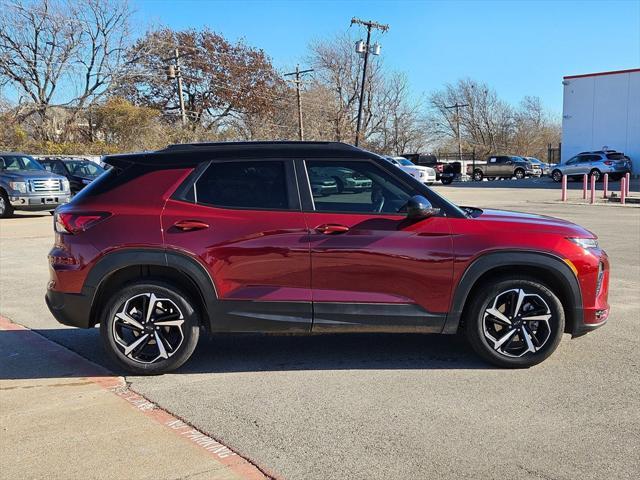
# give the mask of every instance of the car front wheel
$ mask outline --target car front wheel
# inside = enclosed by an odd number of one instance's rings
[[[108,300],[100,326],[101,336],[104,348],[111,359],[122,368],[134,374],[162,374],[176,369],[189,359],[198,342],[200,325],[197,309],[189,297],[171,285],[161,281],[145,280],[124,286]]]
[[[0,218],[6,218],[12,216],[13,212],[13,208],[9,201],[7,194],[2,190],[0,188]]]
[[[562,179],[562,172],[559,170],[554,170],[551,175],[552,179],[556,182],[560,182]]]
[[[473,180],[476,181],[482,181],[484,176],[482,171],[478,170],[477,170],[473,172]]]
[[[477,293],[465,313],[465,333],[472,347],[483,359],[497,366],[509,368],[525,368],[538,364],[550,356],[557,347],[561,339],[565,323],[564,310],[558,297],[547,287],[536,280],[505,277],[482,287]]]

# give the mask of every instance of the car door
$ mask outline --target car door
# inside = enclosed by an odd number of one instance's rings
[[[166,248],[187,253],[205,266],[215,286],[217,301],[212,330],[217,331],[250,332],[278,331],[291,332],[309,332],[311,327],[311,300],[309,234],[300,205],[292,160],[234,160],[230,161],[215,161],[200,167],[166,203],[161,221]]]
[[[317,332],[358,331],[408,331],[441,332],[449,305],[453,264],[452,243],[448,219],[443,216],[436,216],[417,222],[408,222],[402,210],[408,199],[422,192],[392,166],[382,165],[370,160],[311,160],[298,163],[298,172],[312,168],[318,172],[336,167],[348,169],[355,175],[370,178],[372,185],[371,190],[355,193],[340,193],[311,197],[311,188],[301,189],[306,220],[310,233],[314,319],[312,331]],[[303,175],[298,181],[302,186],[307,182]]]
[[[597,166],[597,162],[601,159],[599,155],[590,154],[588,155],[584,155],[580,156],[579,164],[580,168],[579,173],[583,175],[585,174],[589,174],[592,169]]]

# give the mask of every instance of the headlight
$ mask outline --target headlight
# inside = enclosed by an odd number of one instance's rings
[[[10,188],[21,193],[27,193],[27,183],[25,182],[9,182],[9,184]]]
[[[68,179],[64,178],[61,181],[62,189],[63,191],[67,191],[70,189],[70,185]]]
[[[581,238],[569,237],[568,240],[572,242],[585,249],[595,249],[599,247],[597,239],[591,238]]]

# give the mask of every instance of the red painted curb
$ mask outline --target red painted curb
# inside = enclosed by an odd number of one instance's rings
[[[275,475],[263,471],[254,464],[214,438],[203,433],[170,413],[129,388],[123,378],[115,376],[107,369],[90,361],[70,350],[21,325],[15,323],[0,314],[0,331],[19,331],[31,333],[22,340],[29,346],[54,357],[58,361],[72,368],[78,377],[83,377],[125,401],[133,408],[167,428],[177,435],[200,449],[220,463],[228,467],[241,477],[247,480],[277,479]]]

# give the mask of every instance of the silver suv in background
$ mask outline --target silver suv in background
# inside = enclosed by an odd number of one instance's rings
[[[603,151],[582,152],[563,163],[556,165],[552,171],[551,176],[555,182],[561,182],[563,175],[569,178],[576,177],[581,177],[586,174],[595,177],[596,181],[599,181],[605,173],[609,173],[609,178],[613,180],[618,180],[627,173],[632,171],[632,164],[631,159],[620,152],[612,150],[601,150]]]
[[[47,171],[34,159],[27,155],[19,153],[8,153],[0,152],[0,218],[12,216],[14,210],[41,211],[53,211],[57,206],[69,202],[71,193],[69,182],[66,178]]]

